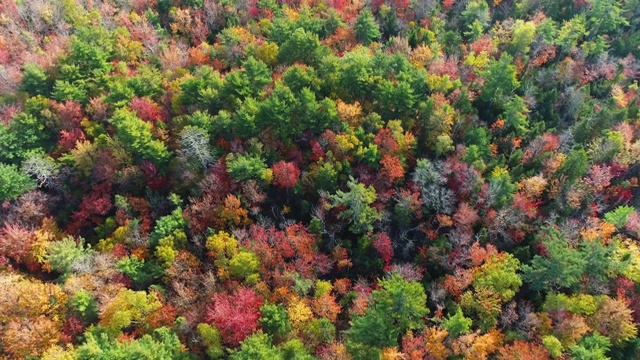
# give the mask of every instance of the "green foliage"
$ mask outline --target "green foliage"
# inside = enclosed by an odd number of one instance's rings
[[[381,34],[379,26],[376,22],[374,16],[369,8],[365,8],[360,13],[354,25],[354,29],[357,41],[364,44],[364,45],[368,45],[374,41],[378,40],[381,36]]]
[[[261,309],[262,315],[260,319],[260,326],[266,333],[277,339],[281,339],[285,337],[287,333],[291,330],[291,326],[288,320],[288,316],[285,308],[281,305],[269,304],[265,304]]]
[[[18,170],[16,166],[14,165],[0,163],[0,201],[13,200],[17,198],[24,193],[29,191],[36,187],[35,181],[26,174]]]
[[[69,305],[72,310],[76,313],[84,320],[90,324],[98,319],[98,308],[96,300],[92,294],[83,289],[81,289],[74,294],[69,300]]]
[[[262,157],[255,155],[245,155],[230,153],[226,159],[228,173],[237,181],[242,181],[250,179],[262,180],[266,180],[266,173],[268,168]]]
[[[547,335],[542,338],[542,342],[545,347],[549,353],[553,358],[558,358],[562,356],[563,352],[563,348],[561,343],[555,336],[551,335]]]
[[[41,95],[48,96],[52,88],[52,83],[50,78],[43,68],[35,64],[24,64],[24,72],[22,78],[21,90],[27,92],[30,96]]]
[[[605,220],[615,225],[619,229],[624,227],[627,223],[629,215],[635,212],[635,208],[631,206],[625,205],[621,205],[623,206],[618,206],[615,210],[607,212],[605,215]]]
[[[259,272],[260,268],[260,262],[257,255],[248,251],[240,251],[231,258],[229,262],[229,271],[232,277],[242,280],[249,284],[254,284],[258,281],[260,274]]]
[[[45,259],[53,271],[60,273],[61,277],[64,278],[70,274],[72,266],[74,262],[84,256],[91,256],[92,250],[83,248],[84,239],[75,240],[73,237],[67,237],[59,241],[52,242],[47,245]]]
[[[135,287],[139,289],[146,289],[154,282],[163,276],[164,272],[162,267],[154,261],[150,260],[148,261],[140,260],[134,257],[126,257],[116,262],[116,268],[122,273],[128,276],[132,281]]]
[[[359,343],[376,348],[393,347],[398,345],[398,338],[406,333],[406,331],[420,329],[424,327],[423,317],[429,313],[426,303],[427,297],[421,284],[415,281],[408,281],[394,273],[390,278],[379,280],[380,289],[373,292],[371,298],[371,303],[364,315],[356,317],[352,322],[351,327],[346,333],[348,340],[355,343]]]
[[[292,32],[288,40],[283,43],[278,52],[278,58],[280,63],[291,64],[298,62],[310,65],[316,65],[320,57],[321,45],[317,35],[299,28]]]
[[[281,348],[282,353],[285,360],[312,360],[317,359],[311,355],[302,342],[298,339],[292,339],[283,344]]]
[[[350,224],[349,230],[356,234],[367,233],[373,231],[373,223],[381,218],[381,216],[378,211],[370,206],[376,199],[376,190],[371,186],[367,187],[363,184],[357,182],[351,177],[347,184],[350,191],[346,192],[339,190],[335,194],[328,196],[331,203],[330,208],[343,207],[347,208],[338,214],[338,218],[347,220]]]
[[[119,290],[117,295],[102,309],[101,316],[100,325],[103,326],[110,335],[120,335],[124,329],[134,325],[141,328],[148,326],[147,322],[150,315],[162,307],[162,305],[156,293],[152,292],[148,294],[144,291],[134,291],[129,289]]]
[[[491,62],[489,66],[479,74],[486,79],[481,95],[481,99],[488,102],[495,103],[497,107],[502,108],[506,102],[513,94],[520,84],[516,77],[516,68],[512,63],[514,58],[506,53],[502,53],[499,60]]]
[[[507,253],[498,256],[493,256],[483,264],[475,275],[473,286],[477,288],[482,287],[486,287],[499,294],[502,300],[506,302],[512,299],[522,284],[522,280],[517,273],[520,267],[520,261],[511,254]]]
[[[465,317],[461,308],[459,306],[456,311],[455,315],[448,317],[442,324],[442,328],[447,330],[449,334],[452,338],[456,338],[460,335],[469,333],[472,323],[472,319]]]
[[[224,353],[221,341],[220,333],[215,327],[215,326],[203,323],[197,324],[197,330],[205,346],[207,355],[212,359],[218,359],[223,357]]]
[[[230,360],[284,360],[282,352],[273,346],[271,340],[268,335],[260,331],[248,337],[240,344],[240,348],[230,353]]]
[[[542,290],[551,291],[566,288],[572,289],[578,285],[587,266],[587,262],[578,250],[569,248],[565,240],[561,238],[559,233],[552,229],[547,229],[545,234],[539,235],[546,250],[547,255],[535,255],[530,263],[522,266],[523,279],[530,283],[531,288],[535,290]]]
[[[124,108],[115,111],[110,123],[115,126],[117,138],[124,144],[127,150],[131,152],[140,159],[150,160],[158,164],[166,164],[169,160],[171,156],[170,152],[162,141],[155,139],[151,131],[152,125],[140,119],[132,112]]]
[[[570,351],[573,358],[577,360],[610,360],[610,358],[606,355],[611,345],[611,342],[609,338],[600,335],[596,332],[595,332],[585,337],[576,345],[570,347]]]
[[[119,359],[147,359],[154,360],[177,359],[190,359],[189,353],[183,352],[183,346],[178,337],[169,329],[165,327],[154,330],[152,335],[144,335],[139,339],[122,342],[109,336],[105,333],[95,332],[88,332],[84,343],[78,347],[75,352],[78,360],[96,360]]]

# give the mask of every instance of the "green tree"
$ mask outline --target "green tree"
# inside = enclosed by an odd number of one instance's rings
[[[241,343],[239,348],[231,353],[229,358],[232,360],[284,360],[282,352],[273,346],[272,342],[268,335],[260,331],[248,337]]]
[[[279,62],[290,65],[296,62],[300,62],[309,65],[316,65],[318,62],[321,55],[322,47],[319,40],[318,35],[304,30],[305,29],[299,28],[294,31],[286,42],[279,48],[278,56]]]
[[[364,315],[356,317],[352,322],[352,328],[346,331],[347,338],[350,342],[363,344],[367,346],[381,349],[385,347],[394,347],[398,345],[398,339],[408,331],[424,328],[423,317],[429,313],[426,303],[427,297],[421,284],[416,281],[407,281],[399,275],[394,273],[390,278],[379,280],[380,289],[373,292],[371,296],[371,302]]]
[[[356,234],[361,234],[373,231],[373,223],[381,218],[381,214],[374,208],[370,206],[376,199],[377,195],[375,189],[371,186],[368,187],[361,183],[356,182],[351,176],[347,184],[349,188],[349,192],[344,192],[339,190],[334,194],[329,196],[329,200],[331,201],[330,208],[343,207],[347,208],[338,214],[338,218],[346,220],[350,223],[349,230]]]
[[[107,335],[98,331],[87,332],[85,342],[76,349],[74,358],[81,360],[100,360],[123,359],[147,359],[151,360],[182,359],[188,359],[192,357],[189,354],[183,351],[183,345],[175,334],[169,328],[163,327],[155,330],[151,335],[144,335],[139,339],[128,341],[120,341]]]
[[[570,351],[573,359],[580,360],[611,360],[606,354],[611,346],[611,341],[607,337],[599,335],[596,331],[590,335],[585,337],[576,345],[570,347]]]
[[[357,41],[364,44],[364,45],[368,45],[373,42],[377,40],[381,37],[380,29],[369,7],[365,7],[360,13],[354,25],[354,28]]]
[[[0,201],[13,200],[17,198],[24,193],[37,187],[35,181],[26,174],[18,170],[16,166],[0,163]]]
[[[544,255],[535,255],[530,263],[522,266],[523,279],[529,283],[532,289],[537,290],[552,291],[565,288],[574,288],[579,284],[586,267],[587,262],[578,250],[569,248],[565,240],[561,238],[559,233],[555,230],[547,228],[537,237],[542,238],[542,244],[546,250]]]
[[[449,334],[452,338],[456,338],[460,335],[469,333],[471,326],[473,322],[470,318],[466,318],[461,308],[459,306],[456,311],[455,315],[449,317],[443,322],[441,327],[447,330]]]
[[[498,108],[502,108],[506,102],[520,85],[516,77],[516,67],[512,63],[514,58],[505,52],[503,52],[499,60],[491,62],[489,66],[479,74],[484,77],[485,81],[484,87],[481,95],[481,99],[488,102],[495,103]]]
[[[49,76],[42,67],[36,64],[25,64],[22,79],[21,90],[26,92],[33,96],[40,95],[48,96],[52,89],[53,84]]]
[[[254,284],[258,281],[260,274],[259,272],[260,268],[260,262],[258,256],[254,253],[247,251],[240,251],[231,258],[229,262],[229,271],[232,277],[243,280],[247,283]]]
[[[52,270],[61,274],[61,278],[65,278],[71,273],[71,268],[75,261],[84,256],[91,256],[91,249],[84,249],[83,245],[84,241],[81,237],[77,242],[73,237],[68,237],[62,240],[49,243],[46,248],[45,259],[50,266]]]
[[[204,323],[200,323],[197,327],[198,332],[206,348],[206,352],[208,356],[212,359],[218,359],[223,357],[224,353],[221,341],[221,337],[218,330],[215,326]]]
[[[138,118],[133,112],[125,108],[122,108],[115,111],[113,116],[110,121],[115,127],[118,139],[123,143],[126,149],[136,155],[138,158],[151,160],[158,164],[165,164],[169,161],[171,154],[164,143],[162,141],[155,139],[151,131],[153,125]]]
[[[477,288],[482,287],[487,287],[500,295],[502,301],[506,302],[512,299],[522,284],[522,280],[517,273],[520,267],[520,261],[509,253],[501,253],[503,254],[493,256],[482,265],[476,274],[474,279],[473,286]]]
[[[281,304],[265,304],[261,309],[262,315],[260,319],[260,325],[268,334],[274,337],[274,339],[283,339],[291,329],[286,310]]]

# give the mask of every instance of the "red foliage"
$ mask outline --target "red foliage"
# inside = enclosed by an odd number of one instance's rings
[[[63,103],[59,103],[53,102],[52,105],[53,109],[57,112],[60,117],[61,127],[65,130],[72,131],[78,127],[79,127],[83,117],[83,115],[80,103],[68,100]]]
[[[459,205],[456,211],[453,216],[453,220],[456,225],[460,230],[465,231],[471,231],[474,224],[480,219],[478,215],[476,210],[471,207],[468,203],[462,201]]]
[[[392,243],[390,238],[387,234],[383,233],[379,233],[374,240],[373,243],[374,248],[379,252],[384,263],[385,267],[388,266],[393,257],[393,248]]]
[[[71,343],[75,343],[78,336],[84,332],[85,326],[81,319],[75,316],[70,316],[64,323],[62,327],[62,332],[60,336],[63,342]]]
[[[263,303],[263,298],[255,293],[252,289],[241,287],[232,295],[218,293],[213,296],[213,305],[207,308],[206,322],[215,324],[220,332],[223,342],[231,346],[236,346],[249,335],[258,329],[258,321],[260,317],[260,309]]]
[[[175,321],[177,317],[177,311],[175,307],[171,304],[166,304],[159,309],[150,316],[148,323],[153,328],[157,328],[165,326],[170,327]]]
[[[516,340],[513,344],[507,345],[499,350],[498,360],[540,360],[549,359],[549,353],[543,346],[521,340]]]
[[[167,116],[166,112],[162,111],[158,105],[153,101],[149,99],[145,98],[133,98],[130,103],[130,107],[137,115],[141,119],[145,121],[150,122],[154,124],[158,121],[166,122]]]
[[[35,240],[35,236],[33,232],[16,224],[5,223],[3,228],[0,231],[0,255],[12,259],[17,263],[23,262],[28,253],[31,249]]]
[[[86,140],[84,132],[78,128],[69,131],[61,130],[60,135],[59,143],[60,147],[63,152],[67,152],[75,148],[77,142]]]
[[[443,0],[442,5],[444,11],[446,12],[450,10],[455,2],[455,0]]]
[[[404,170],[402,164],[400,160],[397,156],[384,155],[380,163],[382,165],[382,169],[381,174],[386,178],[392,183],[400,181],[404,178]]]
[[[297,182],[297,181],[300,176],[300,171],[294,163],[290,162],[280,161],[272,166],[273,173],[274,177],[274,184],[282,188],[293,188]]]
[[[399,147],[397,142],[392,136],[391,128],[384,128],[379,130],[373,142],[378,146],[379,151],[383,154],[395,154],[398,150]]]
[[[108,213],[112,209],[113,205],[111,198],[111,185],[107,183],[96,185],[92,188],[92,192],[87,195],[83,198],[77,211],[74,212],[72,216],[72,220],[67,229],[69,233],[75,233],[81,228],[91,223],[97,224],[101,222],[102,217]]]

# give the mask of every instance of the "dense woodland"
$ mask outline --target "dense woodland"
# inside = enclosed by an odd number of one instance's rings
[[[0,359],[429,359],[575,359],[579,360],[634,359],[640,358],[640,184],[640,0],[116,0],[0,0]]]

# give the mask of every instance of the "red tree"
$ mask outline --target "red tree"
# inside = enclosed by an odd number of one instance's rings
[[[213,296],[213,305],[208,307],[207,311],[206,322],[215,324],[220,332],[223,341],[230,346],[236,346],[249,335],[258,329],[258,321],[260,317],[260,309],[263,303],[263,298],[256,294],[253,289],[244,288],[240,288],[232,295],[218,293]]]
[[[390,239],[388,235],[384,233],[379,233],[376,237],[373,242],[374,248],[379,252],[384,263],[386,268],[388,266],[393,256],[393,247]]]
[[[274,177],[274,184],[282,188],[293,188],[297,182],[300,175],[300,171],[296,165],[290,162],[280,161],[272,166],[272,169]]]

